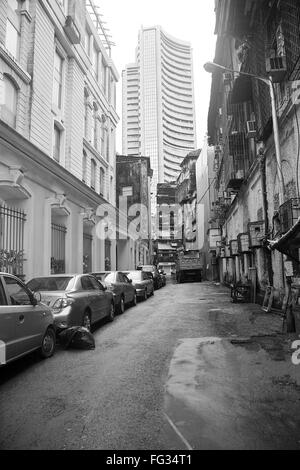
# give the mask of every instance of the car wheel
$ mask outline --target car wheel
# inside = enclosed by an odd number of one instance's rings
[[[125,304],[124,297],[121,297],[119,307],[118,305],[118,310],[120,314],[123,314],[125,310]]]
[[[132,302],[132,306],[136,306],[137,304],[137,296],[135,292],[134,294],[133,301]]]
[[[42,343],[40,350],[40,354],[43,358],[47,358],[51,357],[54,353],[56,344],[56,337],[55,332],[52,328],[48,328],[43,338]]]
[[[91,316],[89,312],[87,311],[85,311],[82,322],[82,326],[86,328],[90,331],[91,331]]]
[[[114,320],[115,314],[115,307],[113,302],[111,302],[110,309],[108,317],[108,321],[111,322]]]

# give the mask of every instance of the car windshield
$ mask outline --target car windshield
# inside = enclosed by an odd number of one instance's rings
[[[141,280],[142,278],[142,276],[141,271],[133,271],[131,272],[125,273],[129,279],[133,280],[134,281]]]
[[[35,278],[31,280],[27,283],[27,287],[34,292],[39,291],[59,291],[70,290],[74,283],[74,277],[44,277],[42,278]]]
[[[115,278],[115,273],[108,273],[107,275],[106,273],[103,280],[108,283],[113,282],[114,282]]]

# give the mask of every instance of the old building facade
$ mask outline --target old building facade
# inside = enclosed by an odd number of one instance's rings
[[[116,252],[115,241],[108,243],[97,236],[97,208],[103,204],[115,205],[115,130],[119,119],[116,110],[115,90],[118,74],[111,58],[111,45],[102,31],[102,23],[92,1],[56,0],[2,0],[0,7],[0,231],[1,269],[7,269],[28,279],[33,275],[43,275],[60,272],[78,272],[105,269],[105,258],[112,269],[116,263]]]
[[[274,286],[276,300],[281,300],[286,288],[287,260],[279,250],[271,250],[272,241],[277,240],[292,228],[300,215],[299,196],[299,127],[300,109],[299,105],[300,55],[300,3],[293,0],[270,1],[242,0],[227,1],[219,0],[216,4],[216,32],[218,36],[214,62],[228,68],[222,72],[220,68],[214,71],[208,124],[209,141],[215,148],[215,162],[217,171],[216,188],[220,209],[216,213],[216,218],[222,231],[222,242],[219,249],[221,279],[228,282],[237,281],[249,278],[250,269],[256,269],[257,287],[262,294],[268,285]],[[275,96],[278,125],[279,151],[276,151],[275,143],[277,135],[272,112],[270,86],[271,80]],[[289,271],[289,277],[299,277],[299,247],[295,246],[293,253],[293,272]]]
[[[135,157],[117,155],[116,160],[117,169],[116,176],[116,191],[118,214],[117,257],[117,266],[119,270],[135,269],[139,265],[151,264],[152,260],[151,216],[151,187],[152,171],[149,157]]]

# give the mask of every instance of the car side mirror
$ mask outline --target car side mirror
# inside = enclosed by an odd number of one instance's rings
[[[40,302],[41,302],[41,293],[39,292],[34,292],[32,296],[32,305],[35,306]]]

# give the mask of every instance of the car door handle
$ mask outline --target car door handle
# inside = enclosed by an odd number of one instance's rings
[[[19,318],[20,322],[23,323],[25,319],[24,315],[20,315]]]

